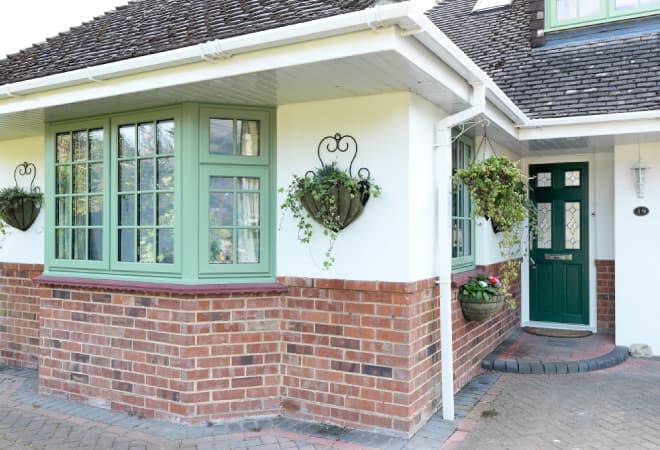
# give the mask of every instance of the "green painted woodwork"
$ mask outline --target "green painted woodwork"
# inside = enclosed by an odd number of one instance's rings
[[[465,185],[455,186],[452,193],[452,271],[457,272],[473,269],[475,265],[475,228],[472,213],[470,194]],[[462,135],[454,140],[452,147],[452,173],[455,174],[458,169],[465,168],[474,160],[474,140],[468,136]]]
[[[118,114],[97,118],[47,124],[46,179],[46,274],[96,278],[178,282],[188,284],[205,283],[274,282],[275,187],[274,114],[272,109],[234,107],[227,109],[214,105],[184,104],[176,106]],[[58,259],[56,253],[56,198],[72,197],[84,194],[56,193],[56,134],[61,133],[103,129],[103,257],[97,261],[88,260]],[[216,175],[253,176],[260,178],[260,222],[257,227],[260,238],[259,264],[208,264],[209,207],[208,176]],[[259,120],[259,136],[249,136],[260,145],[259,156],[223,155],[208,155],[209,140],[207,120],[210,116],[250,121],[249,128],[254,131]],[[160,260],[134,261],[120,261],[119,237],[122,230],[151,230],[155,233],[173,233],[173,254],[162,252]],[[174,127],[173,152],[159,153],[155,147],[153,154],[120,154],[120,126],[139,126],[150,123],[157,129],[161,123],[163,131],[172,122]],[[166,199],[170,194],[174,198],[174,216],[162,214],[160,221],[158,203],[151,209],[141,208],[135,202],[131,221],[120,222],[120,196],[142,196],[143,200]],[[149,176],[143,177],[140,186],[140,172],[134,172],[135,180],[130,183],[124,177],[124,188],[120,187],[120,164],[124,167],[142,167]],[[173,161],[173,177],[159,177],[158,167],[168,172]],[[163,148],[168,149],[167,140],[163,140]],[[70,166],[74,163],[67,162],[59,165]],[[137,224],[138,216],[145,220]]]
[[[588,15],[580,16],[570,19],[559,20],[558,15],[557,0],[545,0],[545,15],[546,19],[545,26],[546,30],[551,31],[573,28],[577,27],[610,22],[625,19],[657,14],[660,12],[660,2],[651,3],[638,0],[636,7],[616,10],[616,0],[600,0],[600,7],[598,11]],[[577,3],[578,12],[580,8],[580,3],[586,0],[575,0]]]
[[[542,218],[543,214],[539,213],[539,236],[534,242],[530,255],[530,320],[537,321],[587,325],[589,321],[589,240],[588,167],[587,163],[530,165],[530,176],[535,177],[532,181],[531,198],[537,204],[551,205],[551,221],[545,222]],[[571,180],[566,178],[566,172],[579,172],[579,186],[571,186]],[[539,174],[550,174],[550,187],[541,187],[544,183],[538,179]],[[573,216],[572,211],[579,204],[579,214]]]

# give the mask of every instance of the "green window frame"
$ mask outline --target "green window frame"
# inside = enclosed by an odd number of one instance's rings
[[[472,215],[471,198],[466,186],[461,183],[452,190],[452,271],[457,272],[473,269],[475,265],[475,236],[476,238],[474,219]],[[463,135],[453,139],[452,150],[452,172],[456,173],[457,169],[466,168],[474,158],[474,140],[467,136]]]
[[[608,22],[660,13],[660,0],[546,0],[545,4],[546,30],[553,31]],[[572,9],[571,17],[561,17],[562,7]]]
[[[269,108],[225,108],[221,106],[187,103],[181,105],[47,124],[46,139],[46,275],[145,281],[179,282],[186,284],[271,282],[275,280],[274,240],[275,189],[274,110]],[[236,264],[212,264],[209,260],[209,229],[230,230],[235,244],[250,243],[247,253],[235,250]],[[208,120],[212,117],[232,120],[231,149],[217,155],[210,151],[211,140]],[[232,224],[221,227],[211,223],[210,198],[215,194],[232,198]],[[209,176],[234,180],[231,189],[210,189]]]

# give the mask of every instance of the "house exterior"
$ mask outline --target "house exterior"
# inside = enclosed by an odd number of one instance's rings
[[[44,211],[28,231],[9,230],[0,248],[0,363],[38,368],[40,392],[145,416],[196,424],[278,414],[410,436],[441,406],[445,418],[453,418],[453,393],[479,372],[481,360],[521,324],[611,332],[619,345],[645,344],[660,353],[660,333],[652,320],[660,308],[648,286],[653,277],[658,182],[653,175],[660,143],[660,5],[657,1],[447,0],[440,3],[309,0],[292,2],[190,1],[184,10],[174,1],[140,0],[0,61],[0,171],[3,186],[12,186],[15,167],[25,161],[36,165],[35,185],[44,191]],[[449,182],[453,169],[494,152],[519,161],[532,180],[541,230],[522,266],[519,283],[512,287],[519,305],[482,324],[464,321],[456,297],[457,288],[479,270],[497,274],[503,261],[491,226],[469,215],[469,199]],[[367,168],[383,191],[353,224],[341,231],[334,247],[335,264],[325,271],[322,264],[327,243],[318,226],[310,245],[299,244],[296,223],[277,207],[284,197],[276,190],[317,166],[320,142],[336,134],[355,138],[356,153],[326,155],[345,167]],[[641,187],[631,167],[651,167]],[[18,175],[19,186],[32,181]]]

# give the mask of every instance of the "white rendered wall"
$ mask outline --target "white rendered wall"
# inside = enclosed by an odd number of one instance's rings
[[[432,233],[433,201],[432,177],[415,185],[424,190],[421,197],[415,199],[415,219],[411,218],[411,198],[418,193],[411,191],[411,172],[418,179],[417,170],[421,167],[425,177],[432,173],[432,164],[427,164],[432,151],[433,129],[429,117],[419,122],[411,120],[410,111],[414,109],[418,117],[433,114],[433,109],[419,100],[413,100],[410,93],[404,93],[349,98],[287,105],[278,108],[277,124],[277,185],[286,188],[294,174],[302,175],[320,165],[317,156],[317,146],[323,137],[336,133],[349,134],[357,139],[359,150],[353,170],[366,166],[382,189],[382,196],[369,201],[361,217],[340,233],[334,249],[335,264],[330,270],[322,271],[322,263],[328,241],[319,225],[314,224],[314,237],[311,245],[300,244],[297,239],[297,230],[289,213],[284,213],[278,208],[278,217],[281,221],[277,239],[277,271],[279,276],[288,276],[383,281],[413,281],[433,275],[433,242],[425,242]],[[415,249],[428,244],[423,261],[412,264],[411,260],[417,257]],[[419,146],[419,158],[414,159],[414,169],[409,155],[413,143]],[[417,137],[411,142],[411,128],[429,134],[428,138]],[[424,236],[412,238],[412,229]],[[278,207],[284,197],[279,194]]]
[[[37,168],[37,177],[34,184],[44,190],[44,136],[37,137],[6,141],[0,141],[0,188],[15,186],[13,175],[15,167],[22,162],[33,162]],[[24,232],[10,227],[6,228],[8,234],[0,238],[0,262],[27,263],[35,263],[42,264],[44,260],[44,214],[43,209],[31,228]],[[20,185],[29,188],[29,182]],[[22,178],[19,182],[26,179]]]
[[[658,255],[660,255],[660,177],[657,173],[660,168],[660,142],[637,145],[618,145],[615,149],[615,203],[616,301],[616,341],[618,345],[644,344],[651,345],[654,355],[660,355],[660,327],[657,322],[660,315],[660,292],[655,287],[658,277]],[[635,191],[631,168],[638,160],[638,152],[641,152],[642,160],[652,166],[647,181],[646,198],[638,198]],[[639,206],[649,207],[650,212],[647,216],[641,217],[633,215],[633,209]]]

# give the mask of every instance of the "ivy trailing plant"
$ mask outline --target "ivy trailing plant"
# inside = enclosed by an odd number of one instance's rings
[[[24,231],[30,227],[39,214],[43,200],[43,193],[36,191],[29,192],[20,187],[8,187],[0,190],[0,217],[5,224]]]
[[[287,194],[281,206],[282,210],[289,210],[297,224],[298,232],[298,238],[301,243],[309,244],[313,236],[313,226],[308,218],[312,218],[323,227],[325,236],[329,236],[329,243],[323,263],[323,270],[329,269],[335,262],[332,252],[339,232],[360,216],[369,198],[379,196],[381,189],[373,180],[367,171],[360,171],[357,177],[352,176],[344,170],[339,169],[335,163],[331,163],[309,172],[304,176],[294,176],[287,189],[280,188],[279,192]]]
[[[526,238],[524,239],[524,222],[528,222],[530,236],[536,235],[537,229],[536,209],[525,190],[528,181],[516,164],[507,158],[494,155],[484,159],[473,161],[467,168],[458,170],[453,178],[455,183],[464,183],[470,194],[472,201],[472,215],[489,218],[501,234],[501,238],[498,244],[501,254],[506,260],[502,267],[501,279],[507,304],[513,309],[518,305],[510,289],[520,272],[521,257],[527,254]]]

